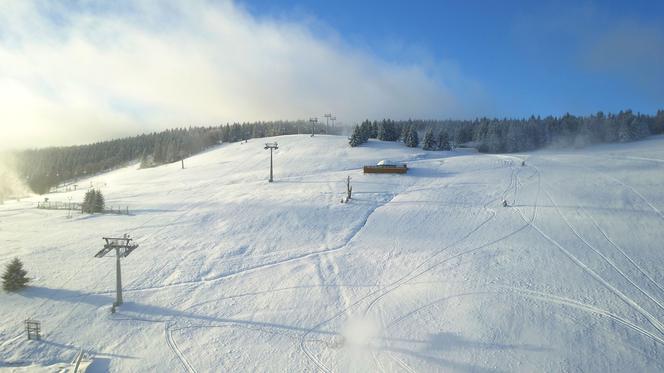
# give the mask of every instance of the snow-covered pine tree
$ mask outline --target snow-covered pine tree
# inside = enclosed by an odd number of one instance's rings
[[[362,144],[363,143],[362,138],[361,130],[359,126],[356,125],[351,136],[349,141],[349,145],[352,147],[356,147]]]
[[[497,153],[502,152],[504,148],[502,140],[500,131],[498,127],[498,122],[490,122],[489,125],[485,140],[483,145],[484,145],[489,153]]]
[[[654,134],[664,133],[664,110],[658,110],[655,118],[653,119],[651,128],[650,129],[651,133]]]
[[[634,117],[629,126],[630,132],[630,139],[635,140],[641,139],[647,137],[651,134],[647,122],[639,115]]]
[[[415,126],[410,126],[410,127],[407,133],[405,141],[406,146],[411,147],[413,148],[418,146],[419,144],[419,139],[418,134],[414,127]]]
[[[403,124],[401,129],[401,133],[400,137],[403,142],[406,143],[411,129],[411,125],[405,124]]]
[[[520,132],[520,128],[515,123],[511,123],[508,127],[507,132],[505,138],[505,150],[509,153],[516,152],[520,150],[520,139],[524,135]]]
[[[6,266],[5,271],[2,276],[2,282],[3,290],[10,292],[15,292],[20,290],[26,287],[26,284],[31,280],[26,276],[28,272],[23,269],[23,263],[17,258],[15,258]]]
[[[89,189],[86,193],[84,197],[84,200],[82,204],[82,212],[85,213],[94,213],[93,209],[95,197],[96,193],[94,189]]]
[[[435,150],[436,148],[436,144],[433,133],[432,129],[429,128],[426,132],[423,141],[423,150]]]
[[[86,192],[82,206],[82,212],[91,214],[104,212],[105,207],[105,199],[100,190],[91,189]]]
[[[371,126],[371,131],[370,138],[376,139],[378,136],[378,130],[379,126],[377,121],[374,121]]]
[[[94,198],[93,208],[94,212],[101,213],[104,211],[105,207],[105,199],[103,195],[100,190],[97,190],[95,194],[95,200]]]
[[[178,155],[177,145],[175,139],[171,139],[168,144],[166,148],[165,157],[165,161],[168,162],[172,162],[176,160],[177,160],[177,153]]]
[[[450,142],[449,141],[449,137],[448,133],[444,130],[441,130],[438,136],[438,149],[443,151],[447,151],[451,150]]]
[[[382,141],[397,141],[399,138],[399,133],[395,127],[394,123],[390,120],[383,119],[379,126],[378,135],[378,139]]]
[[[619,121],[617,133],[619,143],[620,142],[627,142],[631,141],[631,135],[630,131],[629,124],[623,121],[621,121],[620,123]]]
[[[368,141],[372,134],[372,125],[370,121],[369,120],[365,120],[360,126],[360,135],[361,143],[364,143]]]
[[[385,123],[384,121],[378,125],[377,134],[377,139],[383,141],[387,141],[386,138],[387,140],[386,132]]]

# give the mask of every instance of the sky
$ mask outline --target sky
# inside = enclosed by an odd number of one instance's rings
[[[374,119],[509,117],[614,112],[628,108],[649,114],[664,108],[664,1],[343,1],[249,0],[225,1],[185,0],[80,1],[0,0],[0,149],[78,144],[176,127],[262,120],[305,119],[331,112],[343,123],[351,124],[365,118]]]

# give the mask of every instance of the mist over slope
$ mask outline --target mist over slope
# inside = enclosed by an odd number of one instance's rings
[[[433,152],[375,140],[351,149],[345,137],[293,135],[221,145],[186,160],[184,171],[177,163],[143,170],[134,165],[80,181],[100,186],[110,204],[128,206],[133,216],[79,215],[67,220],[65,211],[36,210],[33,203],[47,196],[50,200],[82,199],[83,191],[50,194],[0,205],[0,265],[19,255],[33,278],[32,287],[19,294],[0,293],[0,361],[45,365],[71,360],[80,347],[95,359],[89,371],[358,371],[660,371],[664,369],[664,277],[661,271],[664,212],[663,136],[633,143],[601,145],[579,150],[552,150],[506,155],[481,154],[471,151]],[[114,296],[114,260],[93,258],[102,245],[101,236],[131,234],[141,246],[123,261],[124,303],[114,315],[109,312]],[[360,167],[385,159],[409,163],[408,175],[364,175]],[[28,316],[42,321],[44,342],[24,341],[22,322]],[[269,155],[263,147],[265,141],[278,141],[279,149],[274,153],[275,183],[267,183]],[[353,199],[341,204],[346,176],[351,176]]]
[[[8,152],[0,152],[0,202],[10,198],[19,198],[31,194],[31,192],[22,179],[17,171],[16,163],[14,155]]]

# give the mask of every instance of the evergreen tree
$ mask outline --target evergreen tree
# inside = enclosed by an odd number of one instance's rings
[[[87,213],[94,213],[94,205],[96,198],[96,191],[93,189],[89,189],[86,193],[84,197],[84,200],[82,204],[82,212]]]
[[[432,129],[428,129],[426,133],[425,134],[423,141],[423,150],[435,150],[436,148],[436,144],[433,133]]]
[[[618,121],[617,135],[618,141],[622,143],[623,142],[627,142],[631,140],[631,133],[629,126],[626,122],[622,121]]]
[[[400,138],[404,144],[407,144],[408,139],[412,126],[410,125],[402,125],[401,131]]]
[[[370,121],[369,120],[365,120],[360,126],[360,135],[361,143],[367,142],[370,137],[371,139],[372,131],[372,125]]]
[[[386,141],[387,137],[386,130],[384,122],[382,122],[382,123],[378,125],[377,134],[377,139],[382,141]]]
[[[516,125],[512,125],[508,127],[507,132],[505,138],[505,148],[506,152],[510,153],[519,151],[520,147],[520,141],[523,137],[523,133],[521,133]]]
[[[86,192],[82,206],[82,211],[89,214],[100,213],[104,211],[105,207],[105,199],[100,190],[91,189]]]
[[[371,138],[376,139],[378,136],[378,122],[374,121],[371,126],[371,132],[369,138]]]
[[[377,138],[382,141],[397,141],[399,138],[399,133],[395,127],[393,121],[384,119],[378,126],[378,131]]]
[[[664,110],[658,110],[657,113],[650,126],[650,132],[653,134],[657,134],[664,133]]]
[[[166,148],[165,157],[165,162],[169,163],[174,161],[177,160],[177,153],[178,153],[177,149],[177,145],[175,139],[171,139],[168,144]]]
[[[504,148],[501,134],[498,123],[494,122],[489,123],[489,124],[485,140],[483,144],[486,148],[486,151],[490,153],[497,153],[502,152]]]
[[[200,127],[178,128],[160,132],[78,146],[56,147],[12,152],[16,162],[15,166],[21,179],[36,193],[46,193],[53,187],[68,181],[74,182],[78,179],[126,165],[130,162],[140,161],[143,167],[151,167],[179,160],[179,154],[193,155],[221,142],[230,142],[263,136],[273,136],[298,133],[298,129],[309,128],[307,121],[274,121],[272,122],[237,123],[214,127]],[[364,121],[360,144],[375,136],[382,141],[405,141],[411,129],[423,132],[430,128],[447,132],[450,137],[447,141],[459,144],[474,142],[484,152],[527,151],[550,145],[567,147],[604,142],[624,142],[638,140],[651,134],[664,133],[664,110],[657,111],[657,115],[644,115],[625,110],[615,114],[605,114],[600,112],[595,115],[577,117],[569,114],[559,117],[550,116],[543,118],[532,116],[527,119],[498,119],[480,118],[473,120],[418,120],[396,121],[386,118],[379,122]]]
[[[417,131],[411,126],[407,132],[405,142],[406,146],[411,147],[417,147],[419,144],[419,139]]]
[[[364,142],[360,127],[356,125],[350,138],[349,143],[351,147],[356,147],[360,145]]]
[[[95,197],[93,207],[94,212],[100,213],[104,212],[105,206],[105,199],[103,195],[100,190],[97,190],[96,194],[95,192]]]
[[[448,133],[444,130],[441,130],[438,137],[438,149],[440,150],[447,151],[451,150],[450,142],[449,141],[449,137]]]
[[[18,258],[14,258],[6,267],[5,271],[2,276],[2,282],[3,290],[10,292],[15,292],[25,288],[30,279],[26,277],[27,273],[23,268],[23,264]]]

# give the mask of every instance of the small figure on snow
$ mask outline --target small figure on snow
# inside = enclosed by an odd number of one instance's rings
[[[521,165],[522,167],[525,166],[525,160],[523,160]]]
[[[503,199],[502,202],[503,207],[508,207],[508,203],[507,200]]]

